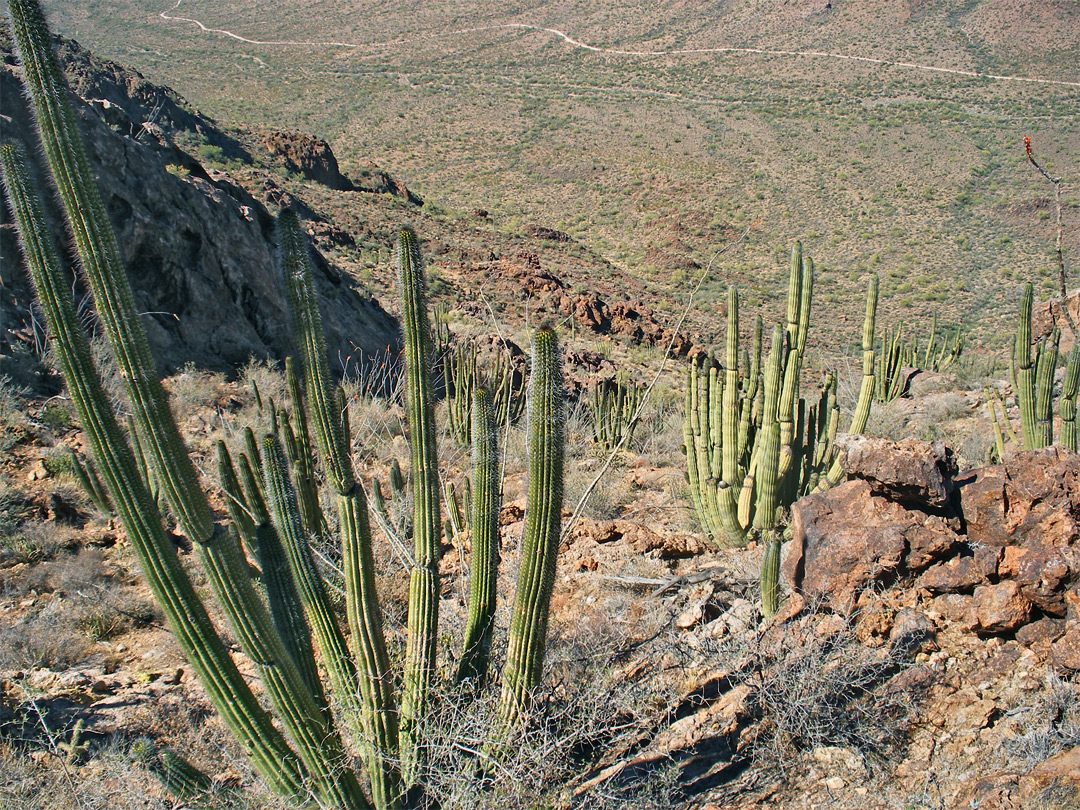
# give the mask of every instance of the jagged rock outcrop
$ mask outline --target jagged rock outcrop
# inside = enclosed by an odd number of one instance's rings
[[[844,441],[840,459],[847,473],[857,478],[830,490],[801,499],[792,508],[792,540],[787,547],[783,568],[789,586],[805,598],[820,598],[836,610],[849,611],[866,588],[899,580],[913,585],[940,610],[980,635],[1009,635],[1033,627],[1023,635],[1029,644],[1049,644],[1053,661],[1068,669],[1080,669],[1080,456],[1058,447],[1016,453],[1004,463],[957,475],[950,451],[940,443],[859,438]]]
[[[387,173],[369,161],[362,164],[358,180],[353,180],[341,172],[336,157],[328,143],[322,139],[296,131],[276,131],[265,133],[261,136],[261,142],[271,156],[280,157],[288,170],[300,173],[309,179],[335,190],[390,194],[412,205],[423,205],[423,200],[407,188],[405,184]]]
[[[291,339],[284,287],[277,268],[273,217],[260,201],[216,173],[212,177],[197,161],[164,138],[133,137],[108,126],[98,114],[103,105],[92,106],[77,98],[76,104],[91,165],[97,173],[102,198],[116,230],[124,262],[157,359],[163,371],[172,371],[190,362],[202,368],[230,371],[252,356],[281,358],[290,351]],[[373,353],[400,342],[396,323],[375,300],[361,294],[317,252],[313,254],[331,356],[347,357],[359,348]],[[25,144],[60,246],[66,246],[61,216],[42,167],[36,136],[10,52],[4,54],[0,83],[5,139]],[[11,226],[1,229],[3,257],[0,290],[1,351],[6,352],[30,318],[30,294]],[[69,41],[60,50],[70,66],[74,60],[79,85],[122,100],[122,88],[150,98],[142,77],[124,78],[117,67],[101,77],[91,78],[94,61]],[[178,105],[169,114],[182,115]]]
[[[556,274],[543,266],[537,253],[523,249],[512,256],[474,263],[468,272],[469,276],[479,279],[506,298],[528,301],[531,312],[539,316],[545,315],[572,316],[577,327],[596,334],[608,334],[622,336],[634,343],[667,348],[670,343],[673,357],[685,357],[698,349],[685,333],[679,333],[660,323],[649,309],[640,301],[606,303],[597,291],[575,292]]]

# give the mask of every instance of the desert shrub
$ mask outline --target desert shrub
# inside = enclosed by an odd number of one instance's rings
[[[0,627],[0,669],[11,669],[18,670],[40,668],[62,671],[77,665],[83,659],[88,646],[86,641],[66,619],[57,603],[51,602],[42,610],[27,616],[11,625]]]
[[[788,626],[783,634],[766,644],[763,636],[751,645],[750,656],[752,697],[762,716],[762,725],[753,750],[759,765],[784,771],[796,753],[824,746],[850,747],[871,761],[883,761],[894,747],[905,739],[908,722],[915,707],[915,696],[889,687],[887,681],[908,664],[910,651],[899,645],[882,649],[867,648],[856,639],[853,627],[844,621],[842,627],[822,634],[817,621],[806,621]]]
[[[1080,744],[1080,690],[1074,681],[1063,679],[1051,669],[1046,676],[1044,688],[1032,703],[1015,707],[1010,713],[1021,718],[1026,728],[1023,733],[1006,742],[1006,750],[1024,766],[1029,768],[1062,751]]]

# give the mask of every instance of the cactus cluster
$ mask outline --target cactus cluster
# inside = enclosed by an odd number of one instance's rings
[[[609,452],[629,441],[638,422],[638,412],[645,398],[646,390],[630,382],[626,375],[620,374],[615,377],[601,380],[592,388],[588,402],[591,419],[593,441],[603,452]]]
[[[994,393],[984,389],[994,428],[996,452],[999,459],[1005,456],[1006,440],[1021,444],[1025,450],[1044,448],[1054,444],[1054,378],[1059,359],[1060,330],[1054,327],[1050,334],[1034,342],[1032,324],[1034,295],[1033,284],[1027,282],[1021,295],[1019,316],[1010,367],[1010,374],[1015,401],[1020,413],[1021,431],[1018,438],[1008,418],[1004,402]],[[1066,360],[1066,372],[1058,399],[1058,412],[1061,422],[1060,445],[1077,452],[1077,395],[1080,388],[1080,343],[1075,343]]]
[[[277,235],[301,362],[287,365],[291,410],[268,405],[273,429],[263,438],[246,431],[245,450],[235,462],[223,444],[218,446],[219,477],[231,520],[216,520],[167,405],[112,232],[82,148],[62,74],[40,6],[35,0],[9,0],[17,49],[47,157],[99,315],[124,379],[132,417],[127,433],[119,426],[94,364],[23,156],[11,145],[0,148],[5,189],[53,344],[93,460],[84,470],[88,485],[119,516],[153,594],[216,710],[271,789],[303,806],[392,809],[421,800],[425,745],[418,735],[436,669],[441,525],[431,371],[432,353],[418,240],[409,229],[400,234],[397,256],[402,286],[406,389],[414,514],[406,661],[400,704],[375,589],[374,562],[366,492],[353,473],[348,422],[341,392],[331,382],[307,246],[295,213],[281,212]],[[548,327],[536,333],[530,387],[530,478],[521,572],[503,679],[501,721],[507,730],[520,721],[541,673],[562,505],[563,401],[556,336]],[[474,395],[476,450],[472,604],[459,680],[480,683],[488,674],[498,541],[498,456],[487,393]],[[163,506],[190,539],[211,589],[243,650],[255,665],[271,710],[267,711],[240,674],[166,535]],[[317,491],[320,478],[337,506],[347,636],[312,553],[313,539],[330,539]],[[201,777],[156,758],[183,791],[202,789]],[[355,751],[365,765],[362,775],[350,767]],[[326,689],[316,659],[329,677]]]
[[[907,341],[904,337],[904,324],[900,323],[895,330],[886,327],[885,335],[877,348],[876,369],[875,401],[882,403],[891,402],[903,394],[905,381],[904,369],[911,368],[936,372],[944,371],[954,364],[962,353],[965,343],[963,332],[959,327],[950,335],[946,334],[939,342],[937,313],[933,313],[929,335],[925,343],[921,348],[918,339]]]
[[[490,360],[486,374],[480,374],[479,349],[473,341],[459,341],[442,356],[442,364],[446,397],[447,423],[450,434],[459,445],[467,447],[472,444],[472,410],[475,389],[486,384],[492,394],[492,404],[497,427],[516,422],[525,411],[524,380],[504,353],[499,353]]]
[[[684,436],[691,496],[704,528],[718,547],[743,546],[751,532],[761,538],[767,550],[762,575],[763,604],[768,615],[775,610],[780,537],[777,527],[777,509],[790,506],[801,494],[838,482],[842,472],[835,462],[834,440],[839,419],[834,375],[828,376],[813,404],[800,397],[801,375],[810,320],[814,264],[797,243],[792,253],[785,325],[777,324],[772,331],[768,356],[762,363],[763,323],[760,316],[755,320],[751,348],[740,350],[739,296],[736,287],[729,288],[726,353],[722,364],[703,356],[692,360],[688,372]],[[859,398],[848,432],[862,433],[869,414],[875,381],[873,336],[877,304],[877,278],[870,279],[863,332],[863,375]]]

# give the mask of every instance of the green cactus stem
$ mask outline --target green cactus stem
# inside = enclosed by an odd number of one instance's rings
[[[376,589],[366,497],[355,479],[348,450],[348,439],[328,370],[325,343],[307,248],[296,213],[284,209],[277,220],[283,273],[286,280],[294,328],[302,352],[307,402],[322,461],[324,476],[337,497],[342,540],[347,610],[356,653],[355,664],[351,658],[310,556],[301,522],[288,500],[289,484],[283,469],[271,470],[265,456],[268,448],[280,452],[271,436],[263,444],[267,494],[276,526],[289,555],[290,565],[330,676],[335,694],[361,721],[365,760],[376,808],[396,807],[402,791],[398,759],[398,713]]]
[[[0,151],[8,199],[15,216],[24,253],[75,409],[95,462],[139,560],[147,582],[166,615],[173,633],[223,720],[245,748],[257,770],[275,792],[294,797],[307,795],[309,775],[248,687],[211,622],[165,534],[159,511],[139,472],[135,458],[117,422],[90,357],[88,342],[79,327],[68,281],[60,269],[59,260],[23,161],[13,146],[3,146]],[[13,1],[10,5],[21,49],[51,50],[49,36],[36,3]]]
[[[407,650],[401,709],[401,752],[403,776],[408,786],[416,782],[423,758],[417,733],[417,725],[423,713],[434,672],[437,646],[440,540],[439,487],[431,370],[431,349],[422,261],[417,236],[406,228],[400,233],[396,257],[402,295],[402,320],[405,343],[406,408],[411,456],[411,477],[413,492],[413,515],[414,565],[410,577]]]
[[[556,335],[552,328],[545,326],[537,332],[533,343],[528,412],[528,492],[519,579],[512,614],[508,649],[500,703],[500,716],[509,726],[518,723],[530,705],[530,698],[541,679],[557,553],[560,539],[565,431],[563,383]]]
[[[1078,452],[1077,409],[1077,399],[1080,388],[1080,342],[1075,342],[1068,356],[1066,367],[1066,372],[1059,402],[1059,412],[1062,420],[1061,445],[1074,452]]]
[[[473,513],[470,522],[472,537],[472,555],[470,573],[469,610],[462,655],[457,672],[457,683],[469,682],[477,689],[487,680],[494,623],[499,540],[498,523],[500,502],[499,491],[499,451],[493,399],[489,391],[481,387],[474,392],[472,425],[473,451],[473,479],[476,483],[472,498]]]

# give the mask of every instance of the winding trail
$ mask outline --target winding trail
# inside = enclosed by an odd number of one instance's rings
[[[175,6],[158,14],[163,20],[193,24],[206,33],[219,35],[252,45],[278,47],[297,47],[367,49],[387,48],[416,42],[493,30],[521,29],[547,33],[576,48],[607,55],[637,57],[660,57],[686,55],[723,54],[799,57],[839,60],[991,80],[1080,88],[1080,83],[1042,78],[995,74],[891,60],[822,51],[776,50],[752,48],[724,47],[660,50],[634,50],[600,47],[577,40],[562,30],[523,23],[503,23],[444,32],[413,39],[400,39],[370,43],[356,43],[331,41],[275,40],[260,40],[248,38],[226,29],[208,27],[198,19],[170,14],[181,6],[182,0],[177,0]]]

